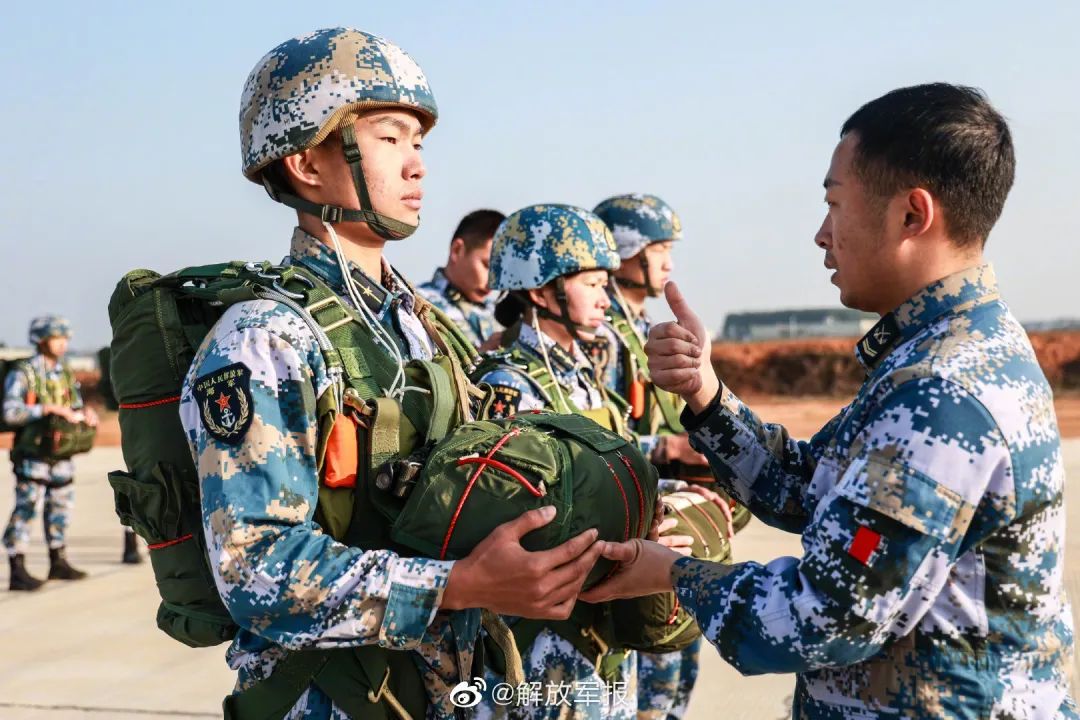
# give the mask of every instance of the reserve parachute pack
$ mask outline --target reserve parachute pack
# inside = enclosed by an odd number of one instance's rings
[[[157,615],[158,628],[192,648],[228,642],[238,630],[219,596],[208,561],[202,525],[198,478],[177,408],[185,377],[201,342],[228,307],[242,301],[267,300],[287,305],[313,329],[331,376],[341,375],[343,392],[324,392],[318,399],[320,488],[314,519],[336,540],[365,549],[390,548],[402,554],[452,559],[462,557],[497,525],[533,508],[553,503],[559,510],[556,520],[523,539],[527,548],[550,548],[590,527],[598,527],[603,540],[645,536],[651,523],[658,485],[655,470],[632,444],[581,416],[530,415],[499,422],[474,421],[485,413],[491,397],[468,381],[465,373],[477,354],[452,322],[417,296],[417,314],[440,349],[432,361],[414,360],[404,366],[409,385],[424,390],[387,398],[381,389],[390,387],[399,369],[358,317],[319,277],[302,267],[234,262],[189,268],[163,276],[146,269],[124,275],[110,299],[112,388],[118,401],[125,469],[108,475],[121,521],[147,540],[161,601]],[[226,716],[281,716],[312,681],[357,715],[370,712],[380,696],[414,698],[422,685],[407,655],[372,646],[288,653],[268,679],[226,701]],[[589,582],[597,582],[612,567],[598,563]],[[355,693],[359,675],[376,699]],[[424,715],[423,692],[408,713]]]
[[[678,651],[687,647],[701,635],[701,630],[693,618],[680,604],[674,593],[663,593],[644,599],[633,599],[614,601],[610,610],[611,622],[620,629],[626,646],[662,653]],[[692,537],[691,557],[728,565],[733,561],[731,545],[727,537],[728,523],[722,511],[712,502],[694,492],[680,491],[662,495],[665,517],[675,517],[677,525],[665,535],[683,535]]]

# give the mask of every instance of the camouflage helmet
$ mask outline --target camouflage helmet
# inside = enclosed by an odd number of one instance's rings
[[[639,193],[632,193],[608,198],[597,205],[593,212],[605,222],[611,230],[615,240],[620,258],[624,260],[634,256],[646,246],[656,242],[680,240],[682,236],[682,229],[679,217],[669,205],[657,196]]]
[[[501,223],[494,236],[489,269],[489,284],[493,289],[510,291],[541,288],[557,278],[587,270],[602,269],[610,271],[617,269],[620,263],[611,232],[599,218],[586,210],[568,205],[544,204],[529,206],[513,213]]]
[[[426,77],[417,63],[399,47],[384,39],[352,28],[329,28],[293,38],[275,47],[257,63],[244,84],[239,117],[243,173],[251,181],[263,184],[273,199],[329,222],[352,221],[368,222],[382,236],[392,240],[410,234],[416,228],[374,212],[371,207],[351,124],[358,113],[378,108],[401,108],[416,112],[425,133],[437,122],[437,106]],[[360,211],[307,202],[283,188],[272,187],[262,173],[271,163],[322,143],[334,130],[341,130],[346,158],[352,169],[361,206]]]
[[[52,337],[60,337],[71,338],[71,333],[70,323],[65,317],[57,315],[44,315],[32,319],[28,335],[29,343],[35,346]]]

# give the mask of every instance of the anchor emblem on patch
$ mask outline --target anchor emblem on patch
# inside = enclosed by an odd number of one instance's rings
[[[242,363],[235,363],[226,367],[200,377],[194,382],[193,393],[199,405],[202,422],[208,433],[216,439],[231,445],[238,444],[252,421],[252,399],[250,389],[250,370]]]

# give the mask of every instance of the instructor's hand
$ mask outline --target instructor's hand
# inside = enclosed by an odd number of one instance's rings
[[[624,543],[601,542],[595,544],[602,547],[602,556],[620,563],[619,568],[613,576],[580,596],[583,601],[594,603],[615,599],[642,596],[671,591],[673,588],[670,575],[672,566],[680,556],[678,552],[654,542],[636,539]]]
[[[651,329],[646,347],[649,369],[653,383],[660,388],[679,395],[686,401],[691,411],[696,414],[705,409],[719,390],[719,381],[712,366],[708,345],[709,336],[702,322],[692,310],[674,282],[668,282],[664,289],[666,300],[677,321],[660,323]]]

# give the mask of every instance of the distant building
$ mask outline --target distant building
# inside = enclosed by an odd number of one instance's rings
[[[720,339],[736,341],[768,340],[794,338],[836,337],[861,337],[877,322],[878,317],[872,314],[845,308],[816,308],[755,312],[730,313],[725,319]]]
[[[1060,318],[1049,320],[1024,322],[1023,326],[1027,332],[1042,331],[1080,330],[1080,319],[1074,318]]]

